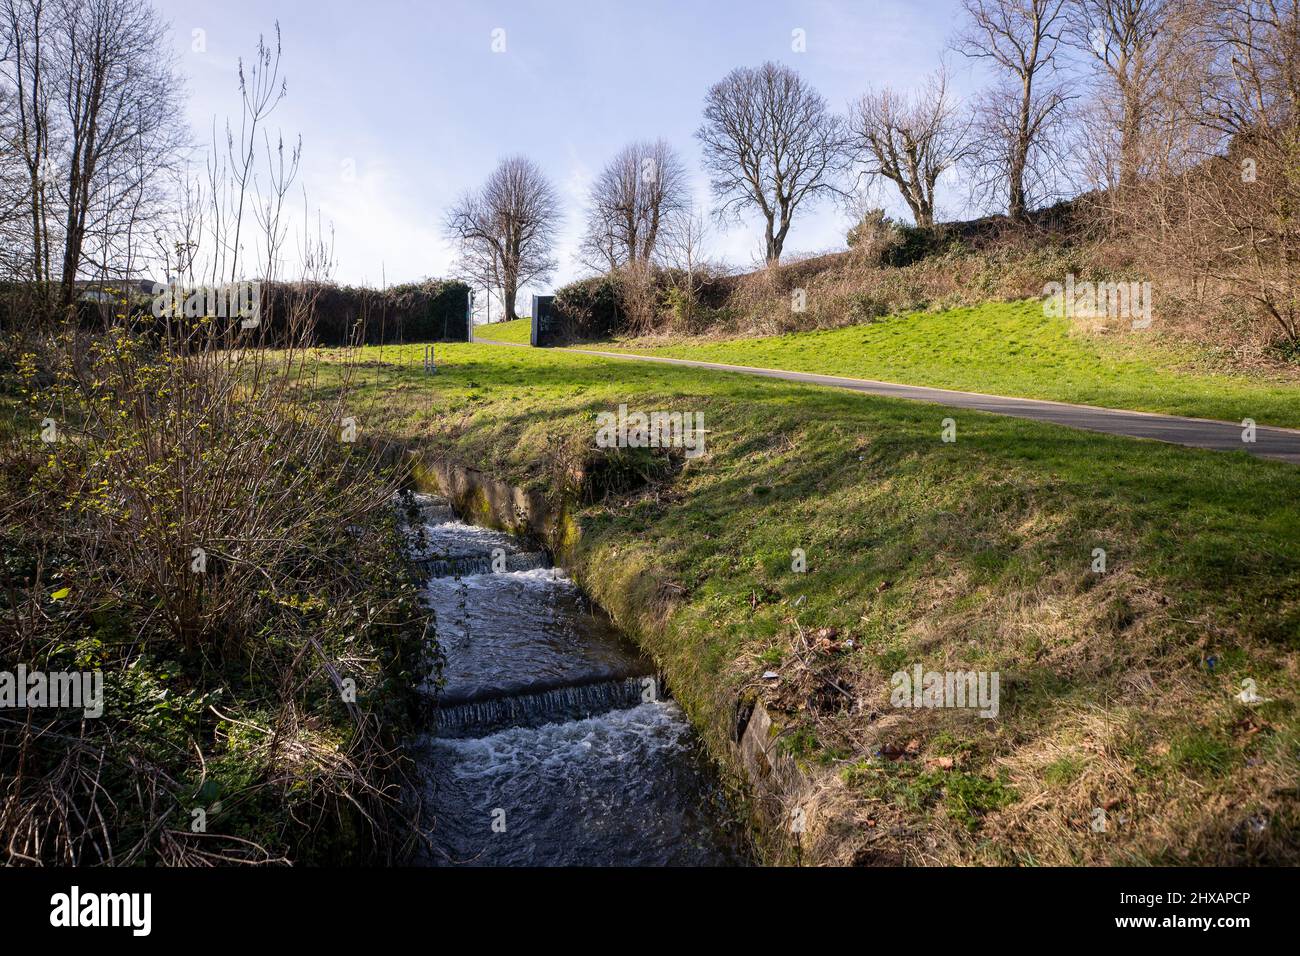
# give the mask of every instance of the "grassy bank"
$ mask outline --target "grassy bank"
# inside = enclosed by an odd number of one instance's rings
[[[1235,421],[1249,417],[1261,424],[1300,428],[1300,374],[1273,370],[1250,374],[1225,372],[1226,364],[1203,350],[1153,339],[1143,334],[1089,334],[1067,319],[1046,317],[1038,300],[889,316],[864,325],[767,337],[716,340],[705,337],[674,337],[587,344],[593,347],[726,363],[857,377],[901,383]]]
[[[943,409],[797,385],[663,366],[639,366],[577,354],[450,344],[435,378],[419,373],[419,347],[372,351],[351,396],[359,428],[450,456],[516,484],[552,490],[565,484],[581,499],[576,567],[584,585],[660,659],[678,696],[717,753],[724,753],[737,697],[760,696],[785,729],[782,744],[817,780],[803,839],[803,859],[826,863],[1207,863],[1300,861],[1300,796],[1295,787],[1300,730],[1296,707],[1300,633],[1300,469],[1278,463],[1105,436],[975,413],[958,413],[956,444],[939,440]],[[703,412],[708,454],[691,461],[656,452],[596,452],[594,416],[626,402],[634,409]],[[891,707],[891,674],[919,663],[927,670],[999,671],[1002,704],[995,720],[958,710]],[[791,570],[794,548],[806,552],[806,573]],[[1261,702],[1242,703],[1243,686],[1256,686]],[[1098,547],[1106,552],[1105,572],[1094,571]]]
[[[524,318],[506,322],[498,322],[475,327],[475,336],[479,338],[516,344],[529,344],[531,334],[531,319]]]

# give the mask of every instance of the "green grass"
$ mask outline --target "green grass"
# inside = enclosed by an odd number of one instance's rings
[[[1249,417],[1262,424],[1300,428],[1300,377],[1250,377],[1215,373],[1207,356],[1184,346],[1158,343],[1143,334],[1098,336],[1080,333],[1064,318],[1047,318],[1037,300],[891,316],[870,324],[771,337],[728,340],[687,339],[664,345],[633,341],[614,344],[620,350],[708,361],[883,380],[892,382],[1236,421]],[[609,344],[588,343],[591,348],[610,348]]]
[[[702,411],[708,431],[706,456],[660,469],[652,486],[581,507],[573,573],[656,656],[676,694],[716,754],[725,755],[737,696],[761,694],[812,773],[879,764],[878,748],[916,742],[908,778],[926,782],[926,798],[899,804],[866,784],[838,789],[833,819],[880,819],[875,831],[830,825],[805,852],[818,861],[842,860],[874,833],[876,852],[892,840],[899,860],[1086,862],[1296,860],[1300,821],[1293,786],[1297,760],[1296,670],[1300,660],[1300,470],[1288,464],[1091,433],[1011,418],[960,411],[957,443],[940,442],[941,421],[951,410],[798,384],[563,352],[455,344],[441,347],[439,373],[429,378],[415,368],[419,346],[384,349],[383,362],[365,369],[353,399],[361,433],[386,436],[478,468],[520,486],[545,490],[577,460],[596,473],[595,415],[626,402],[634,410]],[[998,670],[1002,709],[996,721],[948,711],[890,709],[889,674],[918,662],[936,669]],[[1088,826],[1088,807],[1114,801],[1142,825],[1095,838]],[[1244,676],[1256,681],[1271,710],[1253,712],[1233,699]],[[1270,820],[1264,834],[1243,845],[1229,831],[1249,812]],[[838,649],[810,652],[809,634],[834,633]],[[1217,727],[1213,746],[1184,739],[1194,726]],[[1089,571],[1096,547],[1107,549],[1107,574]],[[792,572],[793,548],[807,552],[807,573]],[[1246,734],[1239,719],[1253,713],[1259,727]],[[926,857],[927,833],[944,849]]]
[[[522,318],[507,322],[499,322],[475,327],[475,337],[497,341],[518,344],[529,344],[531,334],[531,318]]]

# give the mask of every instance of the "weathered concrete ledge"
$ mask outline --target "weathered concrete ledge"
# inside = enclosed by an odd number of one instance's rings
[[[760,700],[736,701],[731,724],[722,735],[703,734],[705,740],[726,739],[727,751],[713,755],[746,792],[752,825],[763,855],[773,861],[789,859],[801,840],[801,832],[812,824],[803,811],[811,785],[793,758],[779,749],[780,729]],[[446,459],[412,454],[410,460],[412,481],[417,491],[440,494],[449,500],[457,512],[481,524],[540,540],[559,564],[581,581],[585,574],[578,558],[579,527],[565,506],[557,506],[540,493],[524,491],[477,470]],[[638,627],[613,618],[633,639],[639,638]],[[673,686],[673,674],[665,673],[669,687]]]
[[[556,557],[567,550],[568,519],[564,509],[553,507],[542,494],[523,490],[496,479],[484,472],[458,464],[447,459],[411,454],[408,459],[415,490],[441,494],[458,512],[484,525],[540,540]]]

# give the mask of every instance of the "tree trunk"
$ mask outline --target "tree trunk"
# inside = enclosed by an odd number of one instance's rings
[[[1014,162],[1010,176],[1008,215],[1011,220],[1018,223],[1024,222],[1026,218],[1026,208],[1023,181],[1023,162],[1018,159]]]
[[[1140,106],[1136,94],[1126,90],[1121,133],[1119,185],[1122,195],[1136,185],[1138,173],[1139,157]]]
[[[1020,104],[1016,141],[1012,145],[1013,150],[1009,172],[1009,192],[1008,215],[1011,220],[1018,223],[1026,222],[1027,214],[1024,181],[1025,168],[1028,162],[1031,143],[1030,122],[1033,105],[1033,71],[1029,71],[1022,77],[1022,96]],[[1037,63],[1038,41],[1036,36],[1032,46],[1032,58],[1030,62]]]

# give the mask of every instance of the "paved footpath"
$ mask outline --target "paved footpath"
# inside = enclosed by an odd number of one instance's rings
[[[1253,443],[1243,441],[1243,425],[1239,423],[1010,397],[802,372],[743,366],[666,357],[581,349],[556,350],[623,360],[655,362],[766,377],[814,385],[842,388],[886,397],[925,402],[1047,422],[1087,430],[1220,451],[1243,450],[1255,456],[1280,460],[1300,465],[1300,430],[1257,426]],[[474,340],[486,344],[511,345],[486,339]]]

